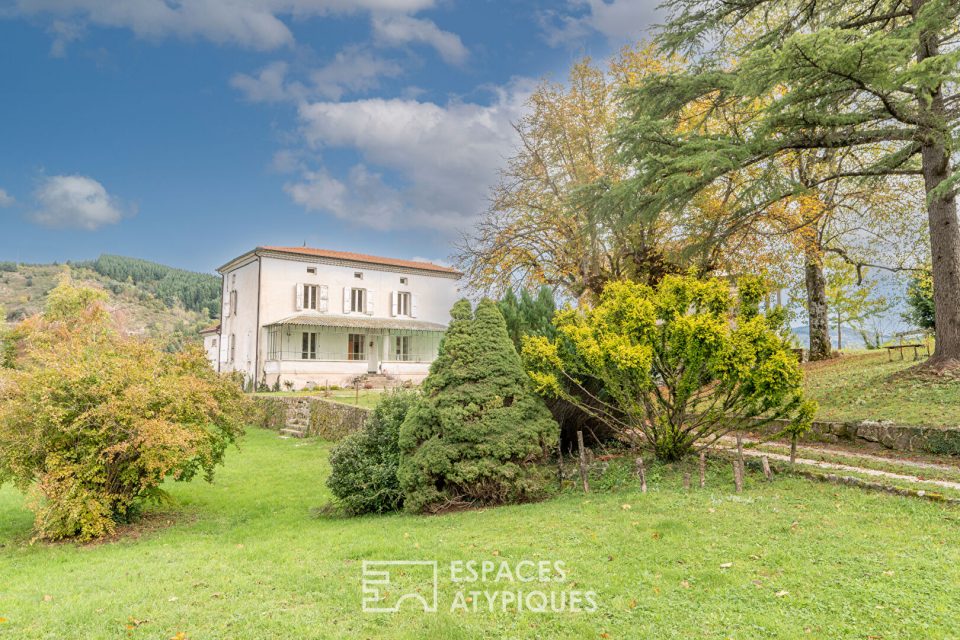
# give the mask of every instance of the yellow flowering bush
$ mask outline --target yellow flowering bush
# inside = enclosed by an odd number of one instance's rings
[[[534,337],[525,340],[523,355],[528,373],[538,391],[545,396],[562,398],[576,405],[620,434],[623,438],[651,448],[660,459],[677,460],[732,430],[758,426],[775,419],[789,419],[791,434],[808,428],[815,405],[803,399],[800,368],[783,334],[782,313],[759,314],[759,301],[765,292],[758,279],[744,279],[738,286],[739,300],[724,280],[670,275],[654,287],[627,281],[609,283],[594,308],[567,309],[555,315],[557,338]]]

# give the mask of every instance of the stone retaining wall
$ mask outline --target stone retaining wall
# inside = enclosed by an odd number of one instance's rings
[[[856,422],[840,422],[814,421],[810,430],[801,440],[820,442],[831,442],[860,440],[879,444],[889,449],[910,452],[920,452],[941,455],[960,455],[960,428],[952,427],[933,427],[897,425],[891,422],[862,421]],[[776,433],[786,426],[786,421],[777,421],[761,429],[765,434]]]
[[[255,415],[251,417],[251,423],[273,430],[298,430],[301,436],[313,436],[332,441],[336,441],[363,426],[371,411],[367,409],[331,401],[318,396],[273,397],[260,395],[254,397]]]

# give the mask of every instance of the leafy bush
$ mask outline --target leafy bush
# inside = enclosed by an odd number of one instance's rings
[[[906,300],[908,308],[904,319],[922,329],[934,330],[935,326],[935,306],[933,296],[933,279],[930,271],[924,271],[912,276],[908,284]]]
[[[353,515],[394,511],[402,507],[403,495],[396,475],[400,459],[399,440],[400,427],[417,398],[415,391],[397,390],[382,397],[363,428],[348,435],[332,450],[330,457],[332,471],[327,481],[327,485],[345,511]]]
[[[447,508],[475,504],[495,504],[528,500],[540,496],[549,473],[539,465],[556,445],[558,428],[541,400],[530,389],[518,355],[507,333],[505,322],[495,303],[487,300],[480,303],[474,316],[469,301],[462,300],[453,307],[451,323],[440,346],[440,352],[423,385],[421,399],[407,416],[400,433],[401,463],[398,476],[405,495],[405,509],[415,512],[434,512]]]
[[[622,438],[651,448],[659,459],[676,461],[731,430],[756,427],[775,419],[792,418],[795,432],[805,430],[812,418],[814,405],[803,400],[799,365],[782,333],[783,315],[759,316],[757,281],[745,281],[740,288],[741,302],[736,306],[727,282],[666,275],[656,288],[627,281],[608,284],[595,308],[579,310],[568,309],[557,314],[558,339],[551,341],[542,337],[528,338],[523,351],[529,372],[538,390],[548,396],[567,399],[616,430]],[[592,402],[584,402],[583,380],[602,381],[602,394],[591,394]]]
[[[160,485],[167,478],[185,482],[200,474],[211,481],[215,466],[222,461],[226,447],[242,433],[242,418],[246,402],[235,382],[212,371],[201,348],[192,348],[176,354],[166,353],[152,344],[120,335],[102,306],[103,292],[73,285],[67,277],[50,293],[44,314],[23,320],[8,336],[8,368],[0,370],[0,482],[11,480],[28,495],[28,504],[35,513],[36,538],[53,540],[74,537],[84,541],[113,533],[118,523],[131,520],[145,501],[165,498]]]

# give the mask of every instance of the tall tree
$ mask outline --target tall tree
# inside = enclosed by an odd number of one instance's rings
[[[857,161],[817,178],[817,185],[845,179],[903,176],[922,176],[929,230],[937,323],[936,348],[931,364],[950,367],[960,361],[960,235],[957,218],[956,186],[960,178],[950,159],[959,124],[960,3],[953,0],[746,0],[720,3],[697,0],[670,0],[673,16],[659,38],[668,51],[695,52],[698,63],[685,73],[649,77],[625,99],[631,116],[617,137],[634,170],[629,189],[645,195],[636,202],[640,211],[653,211],[687,202],[722,177],[749,170],[759,173],[771,171],[782,153],[800,150],[851,150]],[[663,131],[677,123],[691,103],[760,105],[750,128],[707,134],[699,130],[665,138]],[[790,180],[756,182],[742,199],[755,211],[757,204],[795,196],[810,187]],[[742,21],[759,27],[748,37],[730,37]]]
[[[617,187],[629,176],[631,168],[620,163],[611,135],[622,113],[621,92],[652,74],[678,72],[681,59],[657,54],[651,47],[624,48],[604,69],[587,59],[573,66],[566,84],[543,82],[530,97],[528,114],[515,125],[520,143],[494,191],[491,207],[474,231],[460,243],[460,264],[475,289],[501,294],[509,284],[533,288],[545,283],[562,294],[586,301],[595,301],[607,282],[628,278],[654,284],[667,274],[693,269],[704,274],[715,270],[742,271],[736,264],[757,264],[758,256],[767,254],[744,225],[729,233],[727,213],[737,198],[738,180],[721,181],[694,197],[684,211],[657,210],[641,216],[633,215],[635,204],[632,193],[597,207],[597,197]],[[726,112],[712,120],[740,120],[740,115]]]

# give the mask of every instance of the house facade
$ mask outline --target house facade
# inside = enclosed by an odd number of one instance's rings
[[[218,268],[223,280],[223,302],[216,367],[221,372],[241,371],[246,379],[273,386],[279,380],[284,387],[291,382],[297,389],[312,385],[344,385],[361,374],[377,373],[417,382],[427,375],[430,363],[436,358],[439,343],[449,321],[449,310],[459,296],[458,282],[462,273],[436,264],[301,247],[258,247]]]

